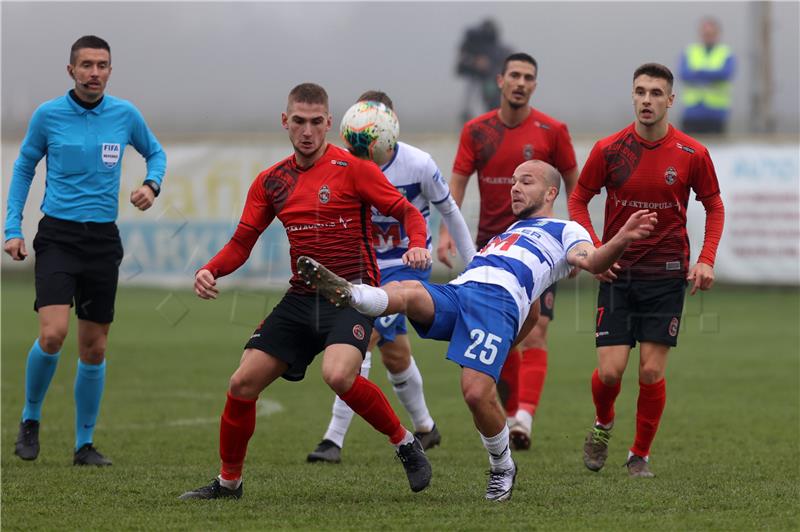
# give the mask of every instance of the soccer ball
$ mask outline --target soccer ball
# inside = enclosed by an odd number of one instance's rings
[[[360,101],[349,108],[343,116],[340,127],[340,134],[348,150],[356,156],[361,158],[370,159],[380,166],[389,161],[392,152],[396,145],[399,133],[399,124],[396,114],[382,103],[371,101]]]

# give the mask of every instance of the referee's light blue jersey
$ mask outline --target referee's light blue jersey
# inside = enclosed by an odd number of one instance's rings
[[[161,184],[166,168],[166,155],[137,108],[128,101],[106,95],[95,109],[84,109],[68,94],[44,103],[34,112],[15,164],[8,196],[5,239],[23,238],[21,228],[22,214],[38,162],[46,156],[46,187],[41,209],[44,214],[61,219],[79,222],[111,222],[117,219],[121,164],[124,151],[129,143],[147,160],[147,175],[144,180],[152,180]]]

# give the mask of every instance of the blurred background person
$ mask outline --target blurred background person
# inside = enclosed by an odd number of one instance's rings
[[[500,106],[500,93],[495,80],[496,75],[500,72],[505,58],[512,51],[500,42],[499,28],[494,20],[487,18],[477,26],[468,28],[460,46],[457,67],[457,76],[465,78],[467,83],[461,113],[461,122],[464,123],[476,116]]]
[[[725,132],[731,108],[731,84],[735,71],[735,58],[730,47],[719,42],[721,30],[719,22],[712,17],[706,17],[701,20],[699,28],[700,42],[688,45],[681,56],[680,73],[683,83],[683,102],[685,106],[682,125],[685,132],[691,134],[721,134]]]

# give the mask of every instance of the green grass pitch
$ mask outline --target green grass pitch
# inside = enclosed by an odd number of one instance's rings
[[[341,466],[306,464],[305,457],[321,438],[329,416],[332,394],[321,381],[317,362],[302,383],[279,382],[262,394],[257,427],[247,456],[243,499],[236,501],[182,502],[175,497],[210,480],[218,471],[218,426],[228,378],[237,365],[244,340],[281,295],[225,288],[218,302],[199,301],[190,292],[124,288],[118,293],[117,318],[110,335],[106,390],[96,434],[96,446],[115,461],[109,469],[71,467],[74,415],[72,389],[77,355],[74,323],[44,406],[39,460],[23,463],[12,454],[23,399],[25,355],[37,333],[31,276],[5,277],[2,288],[2,528],[6,530],[248,530],[268,529],[345,530],[411,529],[434,530],[797,530],[800,525],[799,411],[798,290],[721,287],[688,300],[678,348],[672,352],[667,375],[668,404],[651,454],[655,480],[629,480],[622,465],[633,438],[637,356],[632,357],[617,404],[617,422],[606,467],[597,475],[583,468],[581,445],[594,413],[588,380],[595,363],[592,328],[594,293],[591,280],[565,284],[559,289],[556,320],[551,326],[549,375],[534,427],[532,450],[513,454],[520,468],[512,501],[500,504],[483,501],[488,461],[459,392],[459,368],[442,358],[446,344],[414,340],[415,357],[424,377],[428,405],[443,435],[442,446],[429,452],[434,472],[432,486],[417,495],[410,492],[401,466],[386,440],[357,418],[346,441]],[[383,366],[375,359],[371,375],[407,422],[386,380]]]

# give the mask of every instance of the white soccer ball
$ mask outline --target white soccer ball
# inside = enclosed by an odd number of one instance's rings
[[[372,101],[360,101],[349,108],[343,116],[340,127],[340,135],[347,149],[356,156],[361,158],[370,159],[380,166],[388,162],[396,145],[399,133],[399,124],[396,114],[383,103]]]

